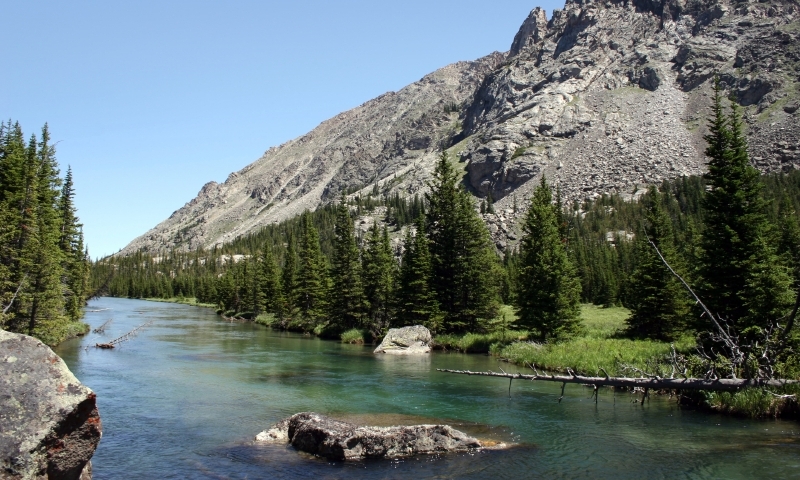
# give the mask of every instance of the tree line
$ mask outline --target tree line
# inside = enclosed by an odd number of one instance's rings
[[[71,335],[84,333],[88,327],[80,321],[88,294],[90,264],[74,202],[74,188],[71,169],[61,178],[48,126],[42,128],[40,136],[31,135],[26,143],[20,124],[10,121],[0,124],[0,309],[0,328],[34,336],[53,346]]]
[[[749,162],[738,105],[726,110],[718,88],[706,139],[709,173],[702,177],[683,177],[651,187],[632,202],[617,194],[565,206],[543,178],[531,199],[522,223],[524,234],[518,248],[496,253],[478,213],[493,210],[491,198],[478,205],[464,188],[455,167],[444,152],[437,163],[429,193],[422,198],[380,197],[377,184],[370,195],[351,196],[210,251],[166,252],[154,257],[140,253],[104,259],[94,264],[94,284],[105,284],[110,295],[137,297],[191,297],[218,305],[221,311],[272,315],[276,326],[336,334],[350,328],[368,330],[378,337],[389,327],[423,323],[436,333],[480,332],[495,329],[499,306],[513,304],[517,313],[516,326],[543,340],[566,338],[580,333],[579,302],[627,306],[632,312],[625,334],[631,337],[669,340],[710,329],[681,284],[665,266],[654,246],[671,266],[696,289],[711,309],[745,335],[786,320],[800,283],[800,229],[797,212],[800,195],[800,173],[762,176]],[[365,235],[354,230],[353,217],[387,205],[387,227],[372,226]],[[389,227],[404,231],[401,248],[391,247]],[[232,262],[234,253],[244,254],[244,260]]]

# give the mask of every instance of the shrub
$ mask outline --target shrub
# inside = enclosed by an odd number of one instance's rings
[[[364,334],[361,330],[354,328],[342,333],[340,337],[342,343],[355,344],[365,344]]]

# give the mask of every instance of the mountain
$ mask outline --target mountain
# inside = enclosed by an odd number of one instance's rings
[[[424,191],[436,157],[444,148],[463,166],[466,186],[478,197],[493,196],[499,214],[484,216],[499,247],[515,236],[513,226],[542,173],[559,187],[567,202],[614,192],[632,194],[643,185],[704,171],[703,139],[714,73],[744,108],[752,161],[763,171],[770,172],[800,168],[800,1],[794,0],[731,1],[727,0],[637,0],[615,1],[568,0],[563,10],[555,10],[548,21],[545,11],[535,8],[519,29],[507,53],[495,53],[474,61],[451,64],[396,92],[390,92],[320,124],[308,134],[266,151],[264,155],[220,184],[211,181],[202,188],[197,197],[120,252],[209,248],[333,200],[343,191],[371,190],[408,195]],[[512,203],[522,207],[515,214]]]

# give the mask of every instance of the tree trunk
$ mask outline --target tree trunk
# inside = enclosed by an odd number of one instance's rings
[[[630,387],[637,387],[647,389],[702,390],[717,391],[735,391],[745,387],[777,387],[800,383],[798,380],[784,380],[772,379],[768,380],[750,379],[719,379],[683,378],[662,378],[658,377],[646,378],[611,377],[592,377],[577,375],[566,376],[562,375],[552,375],[487,372],[475,372],[464,370],[436,369],[442,372],[459,374],[498,377],[514,379],[547,381],[561,383],[572,383],[599,386]]]

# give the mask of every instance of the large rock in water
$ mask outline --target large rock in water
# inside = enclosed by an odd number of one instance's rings
[[[433,454],[449,452],[467,452],[481,448],[480,441],[446,425],[423,425],[384,427],[358,426],[350,423],[339,421],[311,412],[297,413],[255,436],[257,442],[285,444],[289,443],[299,450],[333,460],[355,460],[369,458],[396,458],[407,457],[419,454]]]
[[[75,378],[61,358],[40,341],[32,337],[0,330],[0,479],[91,479],[91,458],[101,438],[101,422],[95,402],[95,394]]]
[[[374,351],[374,353],[401,354],[425,354],[430,352],[430,343],[432,339],[430,332],[426,327],[419,325],[390,329],[379,346]]]

